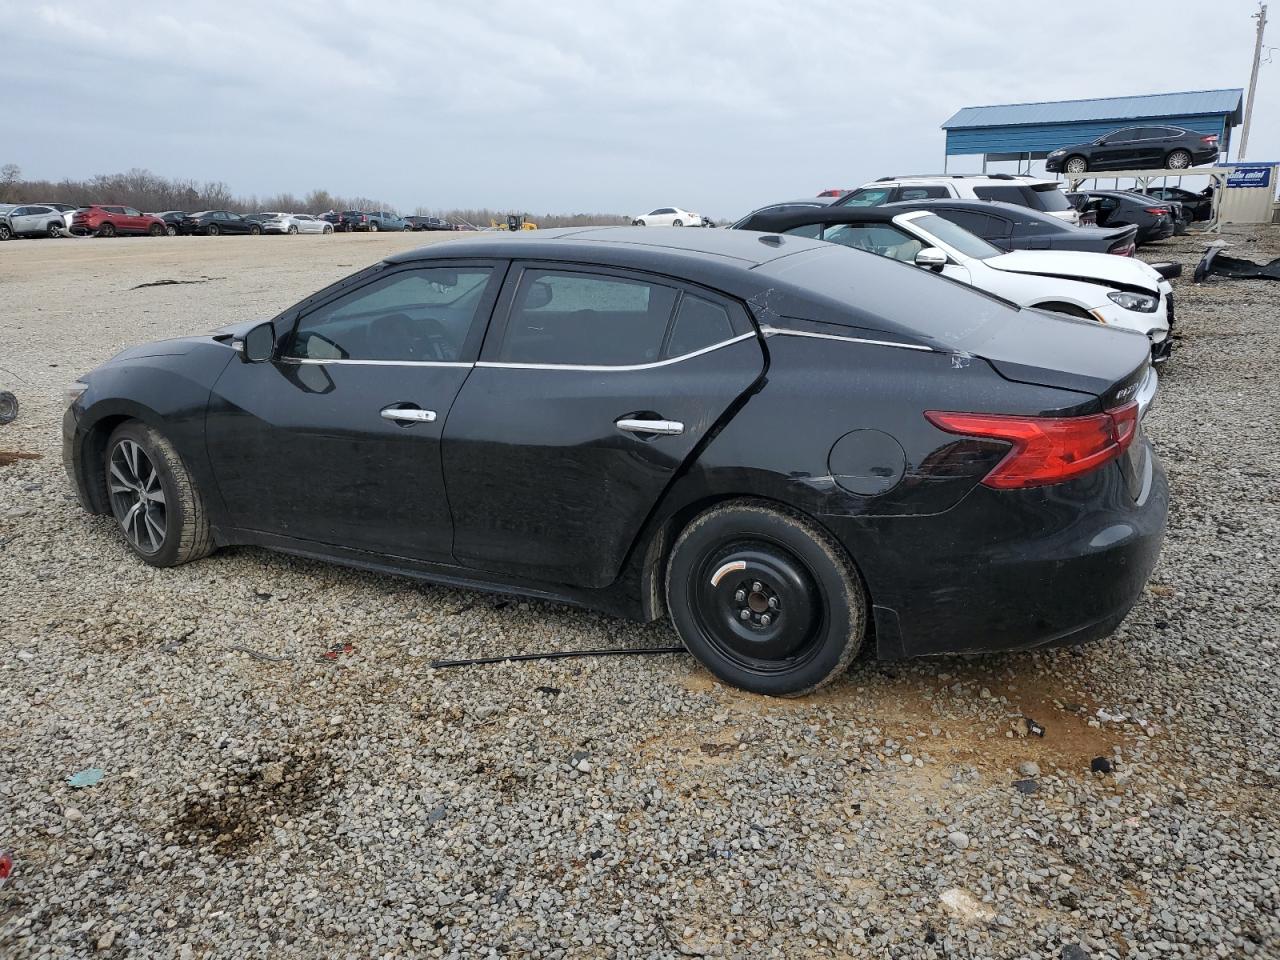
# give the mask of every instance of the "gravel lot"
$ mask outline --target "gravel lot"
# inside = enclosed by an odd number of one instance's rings
[[[667,624],[638,626],[590,613],[373,576],[248,549],[231,549],[184,568],[157,572],[130,557],[108,521],[79,511],[59,460],[60,387],[126,345],[270,314],[328,282],[393,251],[445,236],[365,236],[29,241],[0,244],[0,385],[20,395],[22,415],[0,434],[0,849],[13,851],[13,874],[0,891],[0,955],[4,957],[614,957],[1139,958],[1280,956],[1280,621],[1274,544],[1279,533],[1280,286],[1260,281],[1189,282],[1204,240],[1174,239],[1143,254],[1183,260],[1188,278],[1178,282],[1180,342],[1147,425],[1170,471],[1174,502],[1165,554],[1146,595],[1114,638],[1082,649],[986,658],[857,664],[847,679],[810,698],[778,702],[723,689],[686,656],[669,655],[430,670],[432,657],[676,642]],[[1234,253],[1263,261],[1280,254],[1280,232],[1236,238]],[[97,785],[73,789],[66,778],[89,767],[104,771]],[[135,286],[168,279],[200,285]]]

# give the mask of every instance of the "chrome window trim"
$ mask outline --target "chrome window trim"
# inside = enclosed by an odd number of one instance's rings
[[[891,347],[928,352],[936,352],[932,347],[921,345],[854,337],[765,326],[761,328],[762,332],[766,337],[775,335],[803,337]]]
[[[663,367],[690,359],[756,336],[755,332],[747,332],[694,351],[675,357],[643,364],[623,365],[590,365],[568,364],[528,363],[497,361],[479,361],[474,366],[490,368],[518,369],[576,370],[594,372],[616,372],[644,370]]]
[[[433,367],[469,368],[476,365],[471,362],[378,360],[369,360],[334,358],[312,358],[280,357],[277,362],[301,365],[353,365],[376,366],[410,366]]]

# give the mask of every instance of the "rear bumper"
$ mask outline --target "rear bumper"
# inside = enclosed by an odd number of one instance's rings
[[[1169,496],[1164,471],[1145,440],[1143,492],[1135,501],[1119,462],[1070,483],[1022,491],[997,491],[979,486],[953,509],[931,517],[893,518],[823,518],[856,559],[866,579],[875,610],[878,654],[886,659],[935,654],[1018,650],[1100,638],[1115,629],[1136,602],[1158,558],[1165,530]]]

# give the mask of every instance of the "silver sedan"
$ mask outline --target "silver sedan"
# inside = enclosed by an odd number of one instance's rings
[[[298,234],[327,234],[333,232],[333,226],[328,222],[308,214],[275,213],[262,221],[263,230],[267,233]]]

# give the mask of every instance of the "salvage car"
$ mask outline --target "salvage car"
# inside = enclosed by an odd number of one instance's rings
[[[638,215],[632,218],[632,224],[636,226],[685,226],[698,227],[703,225],[703,221],[700,215],[681,208],[669,207],[655,209],[646,214]]]
[[[1153,199],[1142,194],[1123,190],[1081,190],[1070,196],[1083,198],[1089,207],[1095,214],[1098,227],[1133,225],[1137,227],[1136,240],[1138,247],[1172,237],[1176,231],[1176,218],[1170,202]]]
[[[952,222],[928,211],[901,212],[894,206],[868,208],[832,207],[756,216],[740,224],[738,229],[804,236],[845,245],[915,265],[1004,298],[1016,304],[1142,333],[1149,341],[1155,363],[1167,361],[1171,347],[1172,285],[1158,271],[1140,260],[1077,251],[1023,250],[1007,253]]]
[[[1002,174],[940,174],[887,176],[867,184],[834,201],[836,206],[875,206],[896,202],[951,198],[986,200],[1023,205],[1059,218],[1073,225],[1081,225],[1080,214],[1066,197],[1057,181],[1024,175]]]
[[[66,224],[62,212],[51,206],[43,205],[15,205],[0,213],[0,241],[21,237],[42,237],[57,238],[63,236],[66,231]]]
[[[182,220],[189,215],[184,211],[174,210],[158,212],[149,213],[148,216],[153,216],[158,218],[165,223],[167,236],[176,236],[180,231],[180,225]]]
[[[1026,310],[916,267],[825,242],[731,230],[663,231],[602,227],[491,235],[395,254],[266,319],[125,350],[69,387],[63,425],[63,460],[83,508],[112,518],[129,551],[156,568],[191,562],[226,544],[253,544],[375,571],[578,604],[651,621],[668,612],[684,644],[722,681],[765,694],[801,694],[840,676],[870,637],[882,658],[1079,643],[1112,632],[1141,593],[1163,541],[1167,483],[1141,422],[1157,388],[1142,336]]]
[[[1220,151],[1218,135],[1197,133],[1180,127],[1150,125],[1118,129],[1089,142],[1067,146],[1050,152],[1045,163],[1046,171],[1080,174],[1090,171],[1113,170],[1186,169],[1196,165],[1215,162]]]
[[[262,233],[262,224],[258,221],[234,212],[226,211],[200,211],[185,216],[179,223],[179,232],[185,235],[199,235],[216,236],[224,234],[241,234],[258,235]]]
[[[1208,221],[1212,218],[1213,206],[1213,190],[1211,186],[1199,192],[1195,192],[1179,187],[1152,187],[1138,192],[1162,201],[1173,201],[1181,204],[1190,222]]]
[[[142,213],[135,208],[119,205],[100,205],[94,204],[76,210],[73,215],[70,233],[80,236],[94,235],[104,238],[110,238],[119,235],[149,235],[155,237],[167,235],[166,224],[157,217]]]
[[[993,201],[951,199],[947,200],[923,200],[893,203],[891,208],[907,210],[926,210],[952,222],[1003,250],[1071,250],[1127,256],[1135,254],[1137,228],[1133,226],[1097,227],[1077,227],[1059,218],[1024,206]]]

